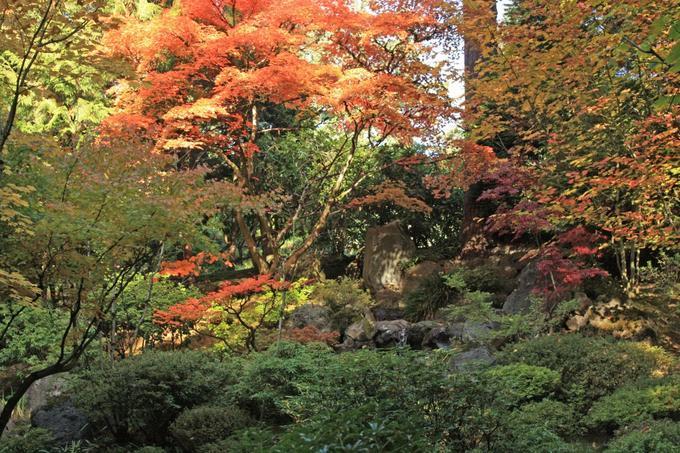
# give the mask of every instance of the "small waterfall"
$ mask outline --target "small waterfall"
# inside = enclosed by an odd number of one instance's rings
[[[408,333],[406,328],[401,328],[398,334],[398,340],[396,344],[397,349],[398,348],[402,348],[406,346],[407,345],[408,337]]]

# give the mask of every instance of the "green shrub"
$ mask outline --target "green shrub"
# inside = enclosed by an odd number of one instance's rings
[[[166,450],[163,448],[155,446],[145,446],[134,450],[134,453],[166,453]]]
[[[334,355],[331,349],[326,346],[319,344],[302,345],[298,343],[288,342],[281,342],[271,346],[268,350],[250,354],[247,359],[240,362],[242,367],[238,381],[227,392],[230,398],[239,402],[240,406],[248,410],[255,419],[276,424],[284,424],[290,422],[292,418],[288,408],[288,399],[301,393],[299,388],[314,380],[318,379],[319,370],[323,368],[325,363],[334,361]]]
[[[626,386],[618,389],[612,394],[604,397],[595,403],[588,414],[586,419],[589,426],[596,428],[610,428],[622,427],[634,423],[638,423],[657,418],[680,418],[680,377],[672,377],[666,379],[645,382]]]
[[[437,426],[427,421],[427,415],[434,408],[422,406],[429,399],[446,399],[451,395],[442,389],[446,379],[446,360],[435,355],[409,351],[363,351],[335,354],[330,349],[317,346],[281,343],[280,347],[272,346],[269,351],[250,355],[244,364],[244,373],[232,390],[236,392],[235,398],[246,407],[251,407],[256,417],[271,424],[284,424],[297,421],[283,438],[280,451],[290,451],[285,448],[295,445],[300,436],[310,437],[308,448],[333,444],[338,440],[335,433],[342,438],[366,442],[369,436],[374,440],[396,430],[398,425],[411,437],[432,435]],[[214,448],[222,448],[226,445],[250,445],[252,436],[243,437],[239,433]],[[371,423],[391,420],[377,433],[371,431]],[[239,449],[232,447],[229,451],[247,451],[245,447]]]
[[[325,280],[316,285],[309,298],[320,302],[329,308],[331,312],[331,322],[333,330],[344,331],[348,326],[362,318],[367,310],[373,305],[373,301],[369,293],[361,288],[361,281],[343,277],[336,280]]]
[[[278,452],[300,452],[345,451],[383,452],[398,452],[427,451],[431,444],[420,428],[417,418],[405,411],[384,414],[376,401],[332,414],[328,412],[307,422],[294,427],[282,435],[274,450]]]
[[[444,283],[456,293],[455,302],[440,311],[448,321],[455,322],[473,321],[493,323],[497,325],[483,341],[497,345],[528,336],[533,336],[547,327],[545,320],[538,306],[538,301],[533,302],[535,306],[526,314],[509,315],[500,313],[494,306],[499,294],[494,292],[501,291],[501,300],[505,300],[502,291],[494,284],[485,285],[480,283],[489,271],[489,266],[483,266],[478,274],[476,269],[464,268],[459,268],[444,277]]]
[[[484,372],[490,387],[498,394],[498,400],[503,402],[509,406],[517,406],[532,401],[539,400],[554,393],[559,386],[560,374],[547,368],[518,363],[502,366],[494,367]]]
[[[607,446],[606,453],[676,453],[680,452],[680,423],[670,420],[660,420],[645,425],[635,430],[629,431],[614,440]]]
[[[330,348],[320,345],[305,345],[283,342],[264,352],[252,354],[242,364],[242,373],[237,383],[228,390],[231,399],[238,401],[242,407],[249,409],[254,418],[274,424],[285,424],[292,421],[309,419],[325,412],[333,413],[355,407],[372,399],[379,399],[385,408],[397,408],[401,406],[406,394],[415,398],[426,387],[444,375],[446,360],[438,362],[429,358],[426,354],[406,351],[399,353],[392,351],[379,352],[371,351],[360,351],[336,355]]]
[[[579,418],[572,408],[561,402],[547,399],[542,401],[527,404],[516,410],[512,414],[509,420],[513,432],[522,432],[534,427],[539,427],[544,428],[564,438],[570,438],[580,434],[582,430],[579,422]]]
[[[306,420],[323,413],[333,414],[355,408],[373,401],[379,401],[381,411],[388,412],[398,410],[411,402],[415,405],[418,400],[440,388],[446,368],[446,362],[421,352],[409,351],[381,351],[362,350],[354,352],[332,355],[304,381],[297,384],[297,394],[286,401],[287,411],[297,420]]]
[[[560,374],[545,368],[521,364],[510,365],[475,374],[447,373],[448,357],[445,353],[427,353],[405,350],[380,352],[365,350],[338,354],[316,347],[282,343],[279,348],[251,355],[244,362],[244,373],[232,390],[237,392],[236,399],[263,412],[260,419],[272,424],[288,424],[279,436],[258,429],[241,431],[223,441],[204,446],[205,451],[402,451],[406,450],[431,451],[439,446],[452,451],[469,451],[479,447],[491,450],[530,441],[512,437],[511,410],[520,404],[550,395],[557,386]],[[544,433],[545,446],[550,439],[555,451],[568,451],[569,446],[550,433]],[[262,446],[276,444],[271,450]]]
[[[141,355],[129,358],[113,364],[107,363],[92,366],[83,372],[73,384],[73,393],[78,403],[89,415],[95,425],[105,427],[118,441],[137,441],[144,444],[163,444],[169,440],[168,427],[184,409],[211,402],[217,388],[223,390],[236,381],[232,368],[215,360],[213,356],[198,352],[148,352]]]
[[[546,452],[555,453],[583,453],[583,449],[566,442],[556,434],[542,426],[530,426],[521,431],[513,432],[505,439],[495,445],[494,451],[532,453],[542,453]]]
[[[448,373],[448,355],[444,353],[426,353],[415,351],[380,351],[361,350],[332,356],[316,374],[316,378],[298,386],[299,394],[288,399],[289,414],[303,423],[296,426],[280,440],[283,446],[291,446],[305,437],[309,451],[342,451],[342,445],[360,445],[364,451],[398,451],[409,448],[419,451],[430,451],[440,444],[452,451],[466,451],[483,445],[488,447],[502,437],[502,421],[507,412],[489,384],[490,379],[483,375]]]
[[[34,428],[22,425],[17,427],[10,433],[4,434],[0,442],[0,453],[33,453],[45,450],[49,450],[50,447],[54,445],[54,439],[52,433],[46,429],[38,428]]]
[[[470,291],[480,291],[490,293],[501,293],[506,294],[511,292],[514,288],[515,280],[507,277],[499,266],[494,264],[484,264],[474,267],[461,267],[454,270],[447,278],[450,283],[462,281],[466,289]]]
[[[405,296],[405,311],[407,319],[417,321],[434,317],[439,310],[454,302],[460,293],[458,290],[454,289],[447,285],[441,275],[437,274],[433,274],[423,280],[417,288],[409,292]]]
[[[591,338],[576,334],[546,336],[523,341],[510,345],[497,356],[500,363],[524,363],[549,368],[560,373],[561,377],[560,399],[575,404],[576,410],[585,411],[598,399],[613,392],[616,388],[643,378],[666,373],[673,367],[674,358],[659,348],[653,347],[646,344],[601,338]]]
[[[247,426],[251,423],[249,416],[239,408],[202,406],[183,411],[171,425],[170,430],[173,436],[184,449],[194,453],[202,445],[226,439],[237,430]]]
[[[448,306],[442,310],[446,319],[453,322],[462,322],[468,320],[484,322],[501,321],[502,317],[496,313],[492,306],[491,298],[489,293],[476,291],[466,292],[459,297],[457,303]]]
[[[262,427],[250,427],[239,431],[226,439],[201,446],[198,451],[201,453],[257,453],[274,451],[273,447],[277,440],[276,434],[270,429]]]

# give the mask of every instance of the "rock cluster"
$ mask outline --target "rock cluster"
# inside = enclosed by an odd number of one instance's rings
[[[337,346],[338,350],[344,351],[362,348],[387,348],[403,346],[409,346],[414,349],[447,349],[453,344],[481,344],[486,343],[498,327],[496,323],[471,321],[449,324],[436,321],[422,321],[415,323],[411,323],[403,319],[384,321],[375,321],[365,318],[349,326],[344,333],[344,341]]]

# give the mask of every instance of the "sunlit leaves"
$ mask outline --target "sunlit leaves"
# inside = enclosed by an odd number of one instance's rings
[[[359,168],[360,161],[385,152],[387,144],[412,144],[415,139],[435,138],[452,112],[441,64],[433,63],[436,43],[450,31],[453,7],[442,1],[413,2],[383,1],[355,8],[341,0],[277,0],[183,0],[165,8],[148,21],[126,12],[117,17],[121,25],[108,33],[104,41],[110,55],[126,59],[135,69],[135,76],[122,80],[110,92],[116,99],[117,113],[105,121],[101,130],[106,137],[128,137],[136,132],[155,145],[155,151],[176,155],[178,170],[208,166],[221,178],[230,179],[243,195],[233,207],[240,235],[260,273],[267,273],[285,260],[280,250],[294,230],[308,229],[309,237],[292,254],[297,260],[323,230],[335,207],[340,210],[375,169]],[[297,186],[275,175],[289,170],[290,156],[284,155],[294,137],[315,133],[317,129],[330,137],[322,147],[305,143],[296,155],[298,172],[291,175]],[[403,203],[406,195],[390,189],[391,198]],[[281,170],[270,164],[277,160],[287,168]]]
[[[469,84],[471,94],[468,107],[474,139],[493,144],[499,154],[504,156],[503,163],[480,175],[492,185],[481,198],[500,202],[500,209],[489,219],[492,231],[520,236],[550,233],[557,236],[577,226],[601,233],[598,247],[608,246],[609,252],[616,255],[624,283],[631,286],[641,249],[674,248],[678,243],[677,178],[674,174],[678,167],[678,104],[674,100],[680,93],[680,80],[666,59],[673,57],[677,44],[675,26],[679,17],[673,2],[653,2],[645,0],[617,3],[606,7],[598,1],[567,2],[552,6],[536,0],[518,1],[507,23],[479,35],[484,44],[478,79]],[[566,257],[577,249],[558,242]],[[565,264],[553,256],[550,261],[557,267]]]

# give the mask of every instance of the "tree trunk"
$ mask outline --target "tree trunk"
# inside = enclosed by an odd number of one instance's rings
[[[265,274],[269,272],[269,265],[259,252],[257,245],[245,221],[242,211],[237,208],[234,212],[236,221],[239,227],[239,229],[248,249],[253,264],[258,270],[259,274]]]
[[[7,400],[0,414],[0,438],[4,435],[13,413],[20,401],[29,389],[32,384],[43,378],[56,374],[67,371],[72,367],[72,362],[62,363],[54,364],[42,370],[37,371],[30,374],[20,381],[17,388]]]
[[[483,190],[484,186],[481,182],[472,183],[464,195],[463,206],[463,214],[459,239],[461,246],[461,254],[474,253],[485,246],[483,223],[483,219],[486,214],[483,204],[477,201]]]
[[[484,247],[485,243],[483,232],[483,223],[475,219],[483,218],[485,214],[485,208],[477,201],[484,188],[482,182],[474,182],[466,191],[463,202],[463,215],[459,239],[462,254],[474,252]],[[470,36],[469,31],[464,39],[464,63],[466,88],[465,93],[465,100],[466,108],[471,105],[472,92],[468,88],[468,82],[476,78],[478,74],[476,65],[481,57],[481,44]],[[480,12],[479,7],[464,0],[463,5],[464,20],[470,20]],[[491,13],[495,26],[496,12],[496,0],[486,0]],[[468,129],[470,125],[464,124],[464,128]]]

